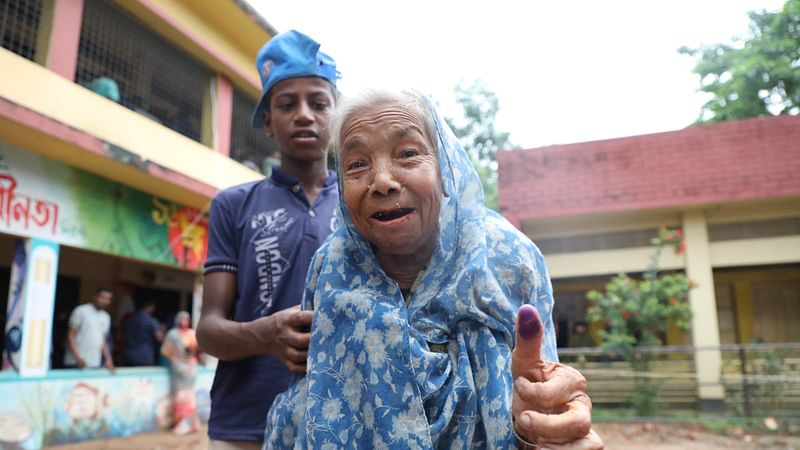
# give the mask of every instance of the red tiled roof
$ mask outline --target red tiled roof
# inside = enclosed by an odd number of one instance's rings
[[[524,150],[498,152],[500,205],[502,213],[514,223],[519,224],[521,220],[579,214],[720,203],[744,200],[800,196],[800,116],[778,116],[743,120],[693,127],[677,131]]]

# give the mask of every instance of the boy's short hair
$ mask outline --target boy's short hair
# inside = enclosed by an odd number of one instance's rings
[[[267,104],[271,88],[280,81],[290,78],[307,77],[320,77],[329,82],[335,89],[337,80],[340,76],[336,69],[335,61],[328,55],[318,50],[321,45],[309,37],[295,30],[290,30],[274,36],[261,48],[257,56],[256,65],[262,83],[262,94],[251,117],[251,125],[255,128],[263,128],[263,114],[268,108]]]

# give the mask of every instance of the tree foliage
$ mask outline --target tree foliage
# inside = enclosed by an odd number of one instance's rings
[[[709,123],[753,117],[784,114],[798,114],[800,110],[800,0],[787,0],[782,10],[777,12],[750,12],[750,29],[747,36],[733,40],[737,45],[716,44],[692,49],[685,46],[680,48],[678,52],[694,57],[696,61],[694,72],[701,76],[700,90],[712,94],[712,98],[703,107],[697,123]]]
[[[495,93],[482,81],[478,80],[471,83],[460,83],[455,89],[455,99],[462,108],[464,116],[457,120],[452,118],[446,118],[447,122],[469,155],[483,184],[485,205],[498,211],[498,183],[496,153],[498,149],[509,149],[512,145],[509,140],[509,133],[500,131],[496,127],[495,123],[496,115],[499,110],[499,101]]]

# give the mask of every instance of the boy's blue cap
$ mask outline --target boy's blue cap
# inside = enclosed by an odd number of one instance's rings
[[[273,36],[259,51],[256,61],[256,66],[260,76],[262,85],[262,95],[251,117],[251,123],[254,128],[263,128],[263,114],[266,108],[266,99],[271,88],[277,83],[285,79],[291,78],[317,76],[325,79],[335,87],[339,75],[336,69],[335,62],[330,56],[319,51],[320,44],[309,37],[295,30],[292,30]]]

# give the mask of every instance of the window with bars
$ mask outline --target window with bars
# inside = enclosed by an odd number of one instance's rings
[[[629,248],[644,247],[651,245],[651,239],[658,234],[658,229],[644,229],[640,230],[623,231],[577,236],[532,239],[545,255],[578,252],[619,249]]]
[[[756,221],[733,223],[710,224],[708,227],[709,240],[713,242],[718,241],[745,239],[750,239],[800,235],[800,218],[786,218],[784,219],[762,220]]]
[[[197,141],[201,141],[204,96],[208,93],[211,72],[187,55],[175,48],[135,19],[105,0],[86,0],[84,7],[76,75],[76,82],[87,87],[93,85],[93,81],[107,78],[115,83],[119,92],[119,102],[129,108],[145,115],[167,127]]]
[[[37,35],[41,16],[42,6],[42,0],[0,0],[0,37],[2,41],[2,47],[30,60],[34,60],[36,56]]]
[[[256,102],[238,89],[234,89],[233,108],[231,131],[230,157],[235,160],[267,175],[271,172],[271,165],[276,164],[279,157],[278,145],[272,138],[267,138],[264,129],[255,129],[250,124],[251,113],[255,108]]]

